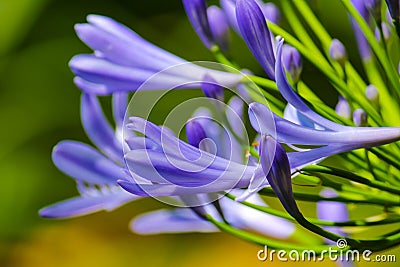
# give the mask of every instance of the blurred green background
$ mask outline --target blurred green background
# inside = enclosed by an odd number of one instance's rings
[[[261,263],[257,261],[256,254],[258,247],[225,234],[193,234],[141,236],[130,233],[127,222],[134,216],[146,210],[164,206],[150,199],[132,203],[112,213],[105,212],[70,220],[48,220],[39,218],[37,211],[44,206],[76,194],[74,181],[55,169],[50,158],[52,147],[59,141],[65,139],[88,141],[80,125],[79,110],[80,91],[71,83],[73,76],[66,65],[74,54],[91,51],[74,35],[73,24],[84,21],[87,14],[93,13],[107,15],[125,23],[147,39],[168,50],[189,60],[212,60],[211,54],[204,48],[187,21],[180,1],[83,0],[58,1],[54,0],[0,0],[0,119],[2,123],[0,134],[0,266],[20,267],[29,266],[202,266],[231,266],[264,264],[289,265],[296,263]],[[348,27],[346,16],[333,1],[313,1],[333,35],[342,38],[346,44],[354,50],[353,40],[350,31],[343,31],[343,27]],[[233,54],[242,65],[260,74],[261,69],[240,40],[236,36]],[[325,99],[332,105],[336,99],[324,80],[313,80],[316,88],[322,87]],[[306,68],[305,77],[315,77],[315,69]],[[326,261],[324,265],[334,265]]]

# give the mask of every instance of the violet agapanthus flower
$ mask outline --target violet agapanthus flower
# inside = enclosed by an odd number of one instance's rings
[[[96,52],[92,54],[83,54],[73,57],[69,64],[71,69],[76,76],[74,80],[75,84],[85,92],[104,95],[119,91],[134,91],[141,87],[141,89],[165,89],[177,84],[187,88],[186,84],[195,81],[201,81],[205,75],[209,75],[220,84],[227,87],[235,86],[242,79],[241,75],[204,68],[188,62],[148,42],[125,26],[107,17],[96,15],[89,15],[87,19],[89,23],[85,24],[77,24],[75,28],[79,38]],[[160,71],[164,72],[143,86],[144,82]],[[168,68],[185,63],[185,68]],[[191,83],[190,87],[198,87],[198,84]]]
[[[40,210],[40,215],[44,217],[61,218],[79,216],[103,210],[112,210],[138,198],[137,196],[130,194],[125,191],[117,184],[117,180],[122,179],[127,179],[129,173],[124,166],[123,157],[123,145],[121,131],[125,110],[127,103],[127,95],[124,93],[117,93],[113,95],[113,108],[114,118],[117,126],[115,131],[111,126],[105,117],[99,102],[95,95],[83,94],[81,101],[81,113],[82,123],[87,134],[91,140],[97,147],[97,149],[87,144],[76,141],[63,141],[56,145],[52,154],[52,158],[55,165],[63,172],[76,180],[79,196],[51,205]]]

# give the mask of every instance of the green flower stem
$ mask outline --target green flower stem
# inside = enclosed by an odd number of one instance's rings
[[[266,88],[270,89],[274,91],[279,91],[277,86],[275,82],[275,81],[270,80],[265,78],[253,75],[247,75],[247,79],[248,78],[255,83]]]
[[[378,189],[391,193],[398,195],[400,195],[400,189],[398,188],[391,187],[386,184],[379,181],[374,180],[370,180],[364,177],[357,175],[357,174],[340,169],[332,167],[319,165],[311,165],[306,167],[301,170],[312,174],[313,173],[323,173],[336,176],[345,178],[351,181],[359,183]]]
[[[400,170],[400,165],[397,161],[386,154],[382,152],[375,148],[370,148],[369,150],[374,154],[394,167],[399,170]]]
[[[302,25],[298,17],[293,10],[291,2],[293,2],[294,1],[283,0],[282,2],[281,0],[282,9],[285,13],[285,17],[290,18],[288,21],[290,25],[290,26],[296,34],[300,41],[307,47],[315,53],[317,53],[319,57],[322,57],[322,54],[321,54],[319,49],[311,38],[308,33]]]
[[[381,206],[391,206],[398,207],[400,206],[400,202],[389,201],[372,198],[366,198],[362,196],[357,199],[355,198],[351,198],[343,196],[339,191],[339,197],[327,198],[313,194],[302,193],[298,192],[294,192],[294,196],[296,200],[311,202],[325,201],[334,202],[352,203],[357,204],[365,204],[372,205],[370,204]],[[265,188],[258,192],[260,195],[274,197],[276,196],[271,188]]]
[[[385,218],[378,220],[369,219],[365,220],[353,220],[341,222],[337,222],[315,219],[317,218],[311,218],[307,217],[306,219],[312,223],[322,226],[334,226],[339,227],[352,226],[356,227],[359,226],[371,226],[391,224],[400,222],[400,216],[392,217],[387,217],[386,219],[386,214],[382,214]],[[241,202],[240,203],[251,208],[253,208],[262,212],[289,220],[296,222],[296,220],[286,212],[275,209],[270,207],[262,206],[245,201]],[[236,197],[228,193],[225,196],[233,200],[235,200]]]
[[[366,22],[357,11],[349,0],[340,0],[350,14],[354,19],[357,23],[364,34],[364,35],[367,40],[388,77],[392,85],[396,90],[393,92],[400,96],[400,83],[399,79],[398,74],[393,65],[390,61],[381,45],[376,41],[374,34]]]
[[[304,246],[295,244],[288,243],[286,242],[268,238],[264,236],[260,236],[240,229],[235,228],[223,222],[218,221],[210,215],[206,215],[206,219],[212,223],[218,228],[222,231],[226,232],[244,240],[249,241],[262,246],[268,245],[268,247],[276,249],[281,249],[287,251],[296,250],[300,251],[307,250],[314,250],[318,254],[319,254],[333,246],[323,245],[318,245],[312,246],[308,245]]]
[[[215,45],[211,48],[211,51],[213,54],[216,60],[220,63],[224,65],[226,65],[237,70],[239,67],[238,65],[234,63],[226,57],[222,51],[219,46]],[[229,72],[229,69],[228,70]]]
[[[304,19],[320,40],[325,51],[325,53],[329,58],[329,48],[332,42],[332,38],[310,8],[306,1],[302,0],[297,1],[293,1],[296,7],[302,15]],[[366,86],[362,78],[361,77],[348,60],[346,63],[346,69],[349,73],[348,76],[354,79],[356,85],[357,83],[357,87],[362,93]]]
[[[365,71],[369,80],[371,84],[373,84],[378,88],[380,101],[382,104],[380,105],[381,113],[387,116],[381,116],[383,121],[388,124],[394,126],[399,125],[400,119],[400,108],[397,101],[400,99],[398,97],[394,97],[388,90],[386,84],[388,83],[383,81],[382,76],[375,63],[375,60],[372,59],[368,60],[364,60],[363,63]],[[395,93],[394,96],[398,96]]]
[[[308,4],[303,0],[295,0],[297,1],[292,1],[303,17],[318,37],[320,40],[322,44],[325,49],[328,49],[331,43],[332,38],[331,37],[327,32],[313,12],[310,8]]]
[[[275,35],[279,35],[283,37],[288,43],[294,47],[305,57],[323,73],[327,76],[329,80],[333,83],[340,94],[353,101],[357,103],[368,113],[370,117],[377,125],[381,125],[381,121],[379,113],[375,110],[372,104],[363,96],[353,94],[349,94],[347,84],[337,75],[336,71],[332,69],[331,65],[327,62],[325,58],[321,56],[315,55],[310,51],[301,43],[295,38],[284,30],[278,26],[272,23],[268,23],[268,26]]]

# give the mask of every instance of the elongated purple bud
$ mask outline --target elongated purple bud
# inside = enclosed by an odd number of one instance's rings
[[[297,83],[300,77],[300,75],[302,71],[302,59],[300,54],[297,49],[289,45],[283,45],[282,58],[284,66],[286,70],[289,74],[293,83]]]
[[[339,99],[337,104],[335,108],[336,113],[342,117],[348,119],[352,118],[351,117],[351,109],[349,104],[345,98],[341,96],[339,96]]]
[[[275,57],[272,45],[271,34],[266,24],[266,20],[260,7],[255,0],[237,0],[236,5],[236,15],[240,31],[243,38],[253,54],[259,62],[269,77],[274,80],[275,78]]]
[[[195,147],[200,148],[204,142],[201,142],[207,138],[206,132],[204,130],[202,125],[196,119],[192,119],[187,122],[186,127],[186,133],[188,141],[189,144]]]
[[[210,6],[207,10],[207,14],[210,27],[212,35],[214,41],[222,50],[227,51],[229,47],[229,26],[227,18],[225,14],[219,7],[215,6]]]
[[[362,109],[356,109],[353,113],[353,121],[355,125],[355,126],[360,127],[367,126],[368,124],[368,116],[366,112]]]
[[[342,42],[337,39],[333,39],[330,45],[329,50],[329,54],[331,58],[339,63],[343,66],[344,66],[347,59],[346,49],[345,48]]]
[[[206,74],[203,79],[202,85],[201,87],[203,91],[204,94],[209,98],[215,99],[220,101],[223,102],[224,100],[224,88],[220,85],[210,76]]]
[[[205,0],[183,0],[183,2],[188,18],[197,34],[208,49],[211,49],[214,44],[213,37],[210,27],[207,14],[207,6]]]
[[[265,17],[268,21],[273,23],[275,24],[279,24],[280,22],[281,17],[280,12],[278,8],[275,4],[271,3],[262,3],[261,6],[262,11]]]
[[[261,139],[260,150],[260,162],[263,170],[267,177],[268,182],[277,196],[287,212],[295,218],[301,217],[302,216],[298,208],[293,195],[291,177],[289,161],[286,153],[282,146],[275,139],[268,135],[264,135]]]

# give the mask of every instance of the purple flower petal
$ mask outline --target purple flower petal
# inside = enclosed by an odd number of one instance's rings
[[[62,141],[53,149],[52,158],[55,165],[66,174],[78,180],[92,184],[114,184],[119,179],[125,179],[125,175],[121,167],[102,155],[94,149],[86,144],[74,141]]]
[[[106,195],[90,196],[80,196],[65,200],[43,208],[39,211],[39,215],[43,217],[50,218],[67,218],[80,216],[85,215],[103,210],[110,211],[138,198],[138,197],[128,193],[120,188],[118,189],[114,189],[114,192]]]
[[[123,159],[122,140],[117,140],[116,136],[114,131],[108,122],[101,108],[99,101],[95,95],[83,94],[81,100],[81,117],[82,123],[86,133],[95,145],[103,152],[109,157],[119,163],[123,163]]]
[[[253,54],[262,66],[264,70],[271,79],[275,79],[274,69],[275,59],[270,32],[266,24],[266,20],[258,4],[255,0],[237,0],[236,5],[236,14],[240,31],[246,43]]]
[[[210,27],[207,15],[207,6],[205,0],[183,0],[184,8],[185,6],[186,13],[194,29],[206,47],[209,49],[214,45],[213,36]]]

